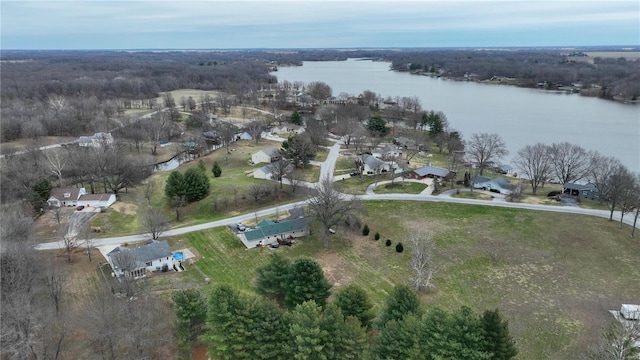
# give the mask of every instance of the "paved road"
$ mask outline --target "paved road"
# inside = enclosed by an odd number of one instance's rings
[[[363,201],[378,200],[401,201],[418,201],[442,203],[450,203],[515,208],[531,210],[587,215],[605,218],[609,218],[609,211],[559,206],[518,203],[512,203],[504,201],[490,201],[450,197],[449,192],[438,196],[423,194],[369,194],[357,196]],[[301,201],[294,203],[274,207],[246,214],[212,222],[168,230],[161,236],[177,236],[192,232],[234,224],[254,218],[267,216],[277,212],[305,206],[306,201]],[[97,239],[93,246],[114,245],[143,241],[149,239],[145,233],[134,235]],[[329,154],[321,166],[321,176],[333,176],[335,165],[339,155],[340,142],[336,142],[330,149]],[[59,242],[40,243],[35,249],[42,250],[49,250],[63,248],[63,244]],[[623,221],[629,225],[633,226],[633,216],[627,216]],[[318,183],[305,183],[304,186],[315,187]],[[613,217],[619,221],[620,215],[617,211]]]

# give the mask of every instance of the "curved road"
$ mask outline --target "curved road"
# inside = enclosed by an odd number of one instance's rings
[[[585,215],[595,216],[609,219],[609,211],[605,210],[583,209],[584,208],[520,203],[513,203],[501,201],[493,201],[459,198],[443,195],[437,196],[422,194],[369,194],[356,196],[361,200],[420,201],[442,203],[450,203],[514,208],[532,210]],[[162,233],[162,237],[181,235],[192,232],[234,224],[257,217],[261,217],[273,214],[279,211],[305,206],[306,201],[300,201],[295,203],[287,204],[221,220],[169,230]],[[126,236],[95,239],[93,246],[96,247],[106,245],[118,245],[124,243],[132,243],[147,240],[148,234],[138,234]],[[336,142],[331,148],[328,156],[321,166],[321,177],[333,175],[336,161],[339,155],[340,143]],[[63,248],[62,242],[49,242],[37,245],[36,250],[50,250]],[[633,226],[633,216],[629,215],[623,220],[627,224]],[[620,219],[620,212],[614,212],[614,219]]]

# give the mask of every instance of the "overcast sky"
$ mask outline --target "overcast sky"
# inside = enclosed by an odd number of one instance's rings
[[[168,1],[13,1],[1,0],[1,49],[156,49],[307,48],[394,47],[482,47],[539,46],[640,45],[640,1],[411,1],[407,2],[385,1],[200,1],[194,2]]]

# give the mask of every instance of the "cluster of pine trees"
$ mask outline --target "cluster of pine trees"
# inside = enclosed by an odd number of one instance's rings
[[[209,194],[210,186],[209,179],[204,169],[200,166],[187,169],[184,173],[176,170],[171,173],[167,180],[165,187],[165,195],[170,199],[178,197],[190,202],[201,200]]]
[[[256,289],[261,296],[243,293],[227,285],[216,286],[206,298],[195,290],[185,290],[174,293],[179,337],[184,344],[194,339],[194,335],[201,334],[200,339],[207,344],[210,356],[217,359],[472,359],[513,359],[517,353],[514,342],[509,334],[507,321],[503,319],[497,310],[487,311],[480,317],[466,306],[450,313],[434,306],[424,310],[417,294],[408,286],[398,286],[391,292],[377,317],[365,291],[356,285],[345,286],[335,294],[333,301],[328,301],[331,286],[324,276],[321,267],[311,259],[301,258],[292,262],[276,253],[268,264],[258,269]]]

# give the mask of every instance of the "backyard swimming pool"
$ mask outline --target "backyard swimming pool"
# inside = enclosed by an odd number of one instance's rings
[[[174,252],[173,255],[174,260],[179,261],[183,261],[185,257],[184,256],[183,252]]]

